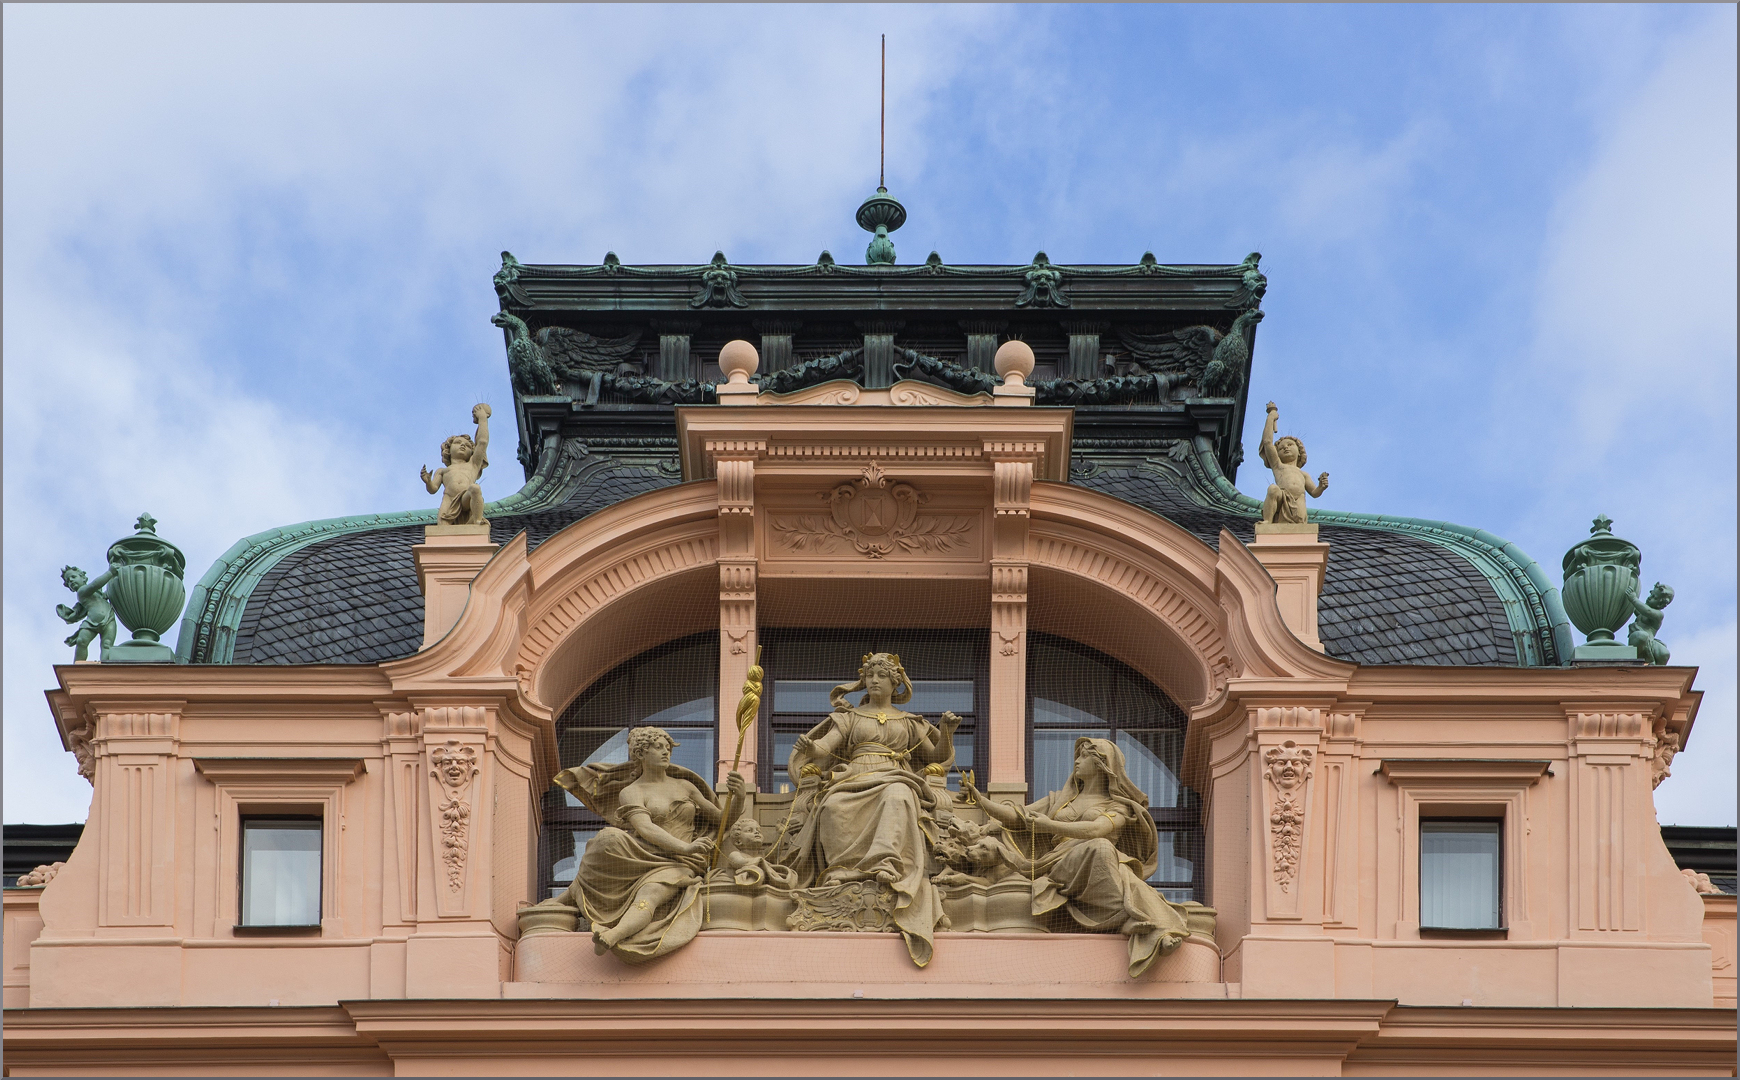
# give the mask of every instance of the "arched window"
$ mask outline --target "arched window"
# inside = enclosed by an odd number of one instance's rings
[[[561,768],[627,761],[627,732],[637,726],[663,727],[681,744],[673,751],[672,761],[711,780],[715,769],[717,720],[718,634],[713,632],[693,635],[653,649],[616,667],[577,697],[557,720],[556,731]],[[567,792],[553,786],[543,796],[543,826],[540,847],[540,877],[542,896],[553,897],[564,891],[573,878],[586,844],[606,823]]]
[[[1073,745],[1078,736],[1110,739],[1123,751],[1130,780],[1146,793],[1158,828],[1159,866],[1150,881],[1172,901],[1204,900],[1203,838],[1200,795],[1180,782],[1187,716],[1165,693],[1134,670],[1104,654],[1064,638],[1030,632],[1028,659],[1030,799],[1063,787],[1073,766]]]
[[[1166,694],[1138,673],[1104,654],[1063,638],[1035,632],[1029,634],[1028,784],[1032,799],[1061,787],[1069,775],[1075,738],[1084,735],[1110,739],[1123,750],[1131,780],[1147,794],[1159,832],[1159,867],[1151,881],[1172,900],[1205,900],[1201,797],[1180,782],[1186,715]],[[964,718],[956,737],[956,769],[977,769],[982,786],[991,736],[984,721],[988,699],[989,640],[984,630],[846,630],[765,628],[760,634],[766,679],[761,718],[762,789],[774,793],[792,785],[784,769],[794,739],[827,715],[829,689],[853,678],[865,650],[898,651],[915,685],[911,707],[932,719],[948,708]],[[718,634],[702,633],[668,643],[621,664],[584,691],[564,710],[556,724],[561,766],[625,761],[628,730],[639,725],[664,727],[680,742],[672,760],[712,780],[717,766]],[[542,896],[558,896],[573,879],[582,851],[605,823],[566,792],[554,787],[544,794],[540,864]],[[958,772],[950,774],[947,786],[958,789]]]

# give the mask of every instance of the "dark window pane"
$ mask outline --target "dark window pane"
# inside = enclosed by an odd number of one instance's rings
[[[1156,872],[1149,878],[1150,882],[1175,884],[1194,881],[1196,874],[1196,864],[1200,856],[1200,839],[1193,830],[1173,830],[1161,829],[1158,833],[1158,855]]]
[[[930,680],[914,679],[913,684],[913,698],[903,708],[933,717],[945,711],[967,714],[975,711],[975,688],[972,680]],[[775,681],[773,707],[776,713],[826,714],[831,713],[830,692],[841,683],[833,680],[782,680]],[[858,704],[863,696],[855,692],[847,697],[849,704]]]
[[[774,682],[773,709],[780,713],[829,714],[832,710],[829,697],[831,690],[840,683],[833,680],[795,680],[781,679]]]
[[[1107,723],[1101,717],[1074,706],[1035,696],[1032,705],[1034,726],[1081,725],[1098,727]]]
[[[1500,823],[1467,821],[1420,822],[1420,872],[1421,926],[1461,929],[1498,929],[1499,922]]]
[[[1062,789],[1074,767],[1074,745],[1077,738],[1088,737],[1105,739],[1111,737],[1109,729],[1078,728],[1062,730],[1034,730],[1033,735],[1033,768],[1034,784],[1031,795],[1035,800],[1053,791]]]
[[[1114,741],[1124,755],[1129,779],[1148,796],[1149,805],[1156,807],[1172,807],[1177,805],[1181,785],[1167,761],[1177,761],[1181,754],[1183,733],[1175,729],[1143,730],[1119,730]]]
[[[669,732],[680,744],[672,752],[672,763],[691,770],[703,777],[710,784],[714,783],[717,758],[715,752],[715,735],[713,729],[695,728],[669,728]]]
[[[580,859],[583,855],[587,843],[598,834],[598,829],[568,830],[572,840],[572,854],[557,859],[553,866],[550,878],[554,883],[550,896],[560,895],[575,877]]]
[[[304,926],[320,924],[321,856],[321,826],[320,822],[268,821],[244,821],[243,828],[242,904],[241,921],[244,925],[271,926]]]

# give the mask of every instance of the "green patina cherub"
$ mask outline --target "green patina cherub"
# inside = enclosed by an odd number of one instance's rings
[[[77,595],[77,603],[71,607],[61,604],[56,607],[57,614],[64,622],[71,623],[83,620],[82,624],[63,644],[75,646],[74,661],[87,661],[89,644],[100,638],[102,652],[114,647],[117,633],[117,618],[112,606],[102,590],[116,575],[116,569],[112,564],[109,570],[92,581],[82,569],[70,565],[63,567],[61,574],[64,585]]]
[[[1675,597],[1671,587],[1658,582],[1653,587],[1646,598],[1641,600],[1634,594],[1628,596],[1634,616],[1628,636],[1628,644],[1637,650],[1638,658],[1658,666],[1666,666],[1671,654],[1667,646],[1656,638],[1663,622],[1665,609]]]

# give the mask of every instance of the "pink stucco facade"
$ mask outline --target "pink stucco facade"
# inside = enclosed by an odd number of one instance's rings
[[[1700,696],[1684,667],[1452,668],[1355,666],[1313,648],[1321,557],[1306,541],[1245,545],[1225,533],[1216,552],[1155,514],[1066,483],[1070,411],[956,400],[942,390],[901,400],[898,389],[850,406],[768,403],[686,410],[679,419],[687,483],[632,498],[572,525],[533,551],[433,535],[420,551],[430,619],[423,652],[383,665],[280,667],[81,664],[58,667],[48,701],[65,740],[88,757],[94,793],[86,831],[68,864],[45,888],[6,894],[6,1070],[18,1075],[90,1072],[436,1074],[1016,1072],[1354,1074],[1430,1072],[1733,1073],[1734,901],[1697,895],[1663,847],[1651,796],[1658,740],[1672,730],[1687,744]],[[1102,612],[1069,632],[1145,675],[1189,710],[1190,785],[1203,793],[1214,926],[1136,980],[1123,973],[1120,938],[1091,934],[939,933],[933,966],[914,969],[895,936],[712,928],[674,956],[635,969],[594,954],[586,934],[521,935],[516,912],[535,895],[538,801],[557,766],[553,721],[564,704],[624,658],[696,630],[720,631],[720,700],[733,701],[771,610],[784,623],[854,589],[914,618],[986,629],[1007,647],[991,649],[988,791],[1025,790],[1024,636],[1064,609]],[[949,552],[797,553],[772,541],[769,522],[870,461],[896,471],[968,525]],[[296,936],[238,936],[238,822],[245,813],[311,814],[323,822],[321,926]],[[1504,930],[1483,936],[1421,936],[1418,868],[1421,815],[1478,816],[1502,821]],[[478,763],[474,777],[448,785],[432,766],[444,749]],[[1274,781],[1281,757],[1305,763],[1296,787]],[[460,833],[440,807],[464,804]],[[737,750],[727,723],[719,757]]]

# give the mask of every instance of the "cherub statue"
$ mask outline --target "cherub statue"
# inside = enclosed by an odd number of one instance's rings
[[[730,877],[736,884],[749,886],[767,884],[788,889],[796,885],[796,874],[791,868],[767,862],[766,855],[768,847],[760,826],[751,815],[747,814],[737,819],[727,834],[730,849],[724,856],[725,867]]]
[[[114,647],[117,633],[117,617],[102,589],[116,576],[116,569],[112,564],[109,570],[94,580],[90,580],[83,570],[70,565],[63,568],[61,574],[64,585],[77,595],[77,603],[70,607],[63,604],[56,606],[57,615],[67,624],[82,620],[82,625],[63,643],[75,646],[75,661],[87,661],[89,643],[100,638],[102,651]]]
[[[1628,644],[1637,650],[1638,657],[1658,666],[1667,664],[1671,655],[1667,646],[1655,637],[1663,622],[1665,609],[1674,598],[1674,589],[1658,582],[1653,587],[1645,600],[1639,600],[1634,594],[1628,597],[1634,616],[1628,635]]]
[[[1262,510],[1262,521],[1266,523],[1307,524],[1305,494],[1320,498],[1327,489],[1329,473],[1320,473],[1314,485],[1302,470],[1307,460],[1305,446],[1296,436],[1274,437],[1278,421],[1278,407],[1270,400],[1259,449],[1261,460],[1272,470],[1275,482],[1269,486]]]
[[[488,424],[492,409],[486,404],[479,403],[472,409],[472,417],[477,426],[475,438],[461,434],[451,436],[441,444],[443,467],[432,472],[424,466],[421,475],[428,492],[432,494],[446,485],[436,520],[442,525],[483,524],[485,501],[479,482],[482,471],[487,468]]]

